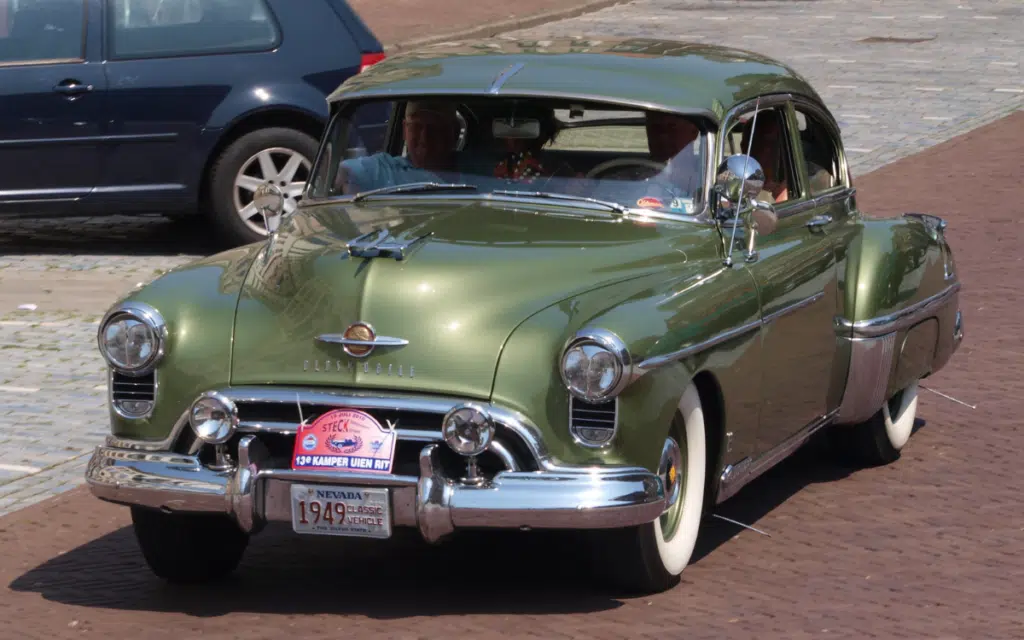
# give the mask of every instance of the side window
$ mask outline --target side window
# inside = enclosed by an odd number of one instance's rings
[[[811,197],[843,184],[838,178],[840,165],[838,159],[837,148],[828,129],[811,113],[796,106],[796,116],[806,169],[805,179]]]
[[[758,110],[755,124],[753,111],[740,116],[727,133],[725,149],[727,155],[747,153],[749,146],[751,155],[756,159],[763,169],[766,178],[764,189],[758,198],[779,204],[797,198],[796,193],[791,150],[787,142],[785,110],[781,107]],[[751,134],[754,138],[751,146]]]
[[[84,0],[0,0],[0,64],[33,63],[84,59],[84,46],[86,10]]]
[[[280,41],[280,33],[265,0],[108,0],[108,26],[110,54],[112,58],[142,58],[236,52],[262,51],[274,48]]]

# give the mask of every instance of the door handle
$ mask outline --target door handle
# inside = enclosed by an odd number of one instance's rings
[[[71,96],[91,92],[93,89],[93,85],[84,84],[74,79],[67,79],[53,87],[53,90],[58,93]]]
[[[827,214],[823,214],[812,217],[807,223],[806,226],[812,229],[825,226],[832,222],[832,216]]]

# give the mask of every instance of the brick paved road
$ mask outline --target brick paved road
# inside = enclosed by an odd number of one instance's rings
[[[187,636],[258,639],[283,637],[466,638],[930,638],[999,639],[1024,638],[1024,512],[1020,503],[1019,454],[1023,440],[1019,418],[1024,384],[1022,350],[1007,338],[1022,332],[1024,261],[1020,256],[1020,160],[1024,147],[1024,111],[858,179],[862,208],[891,216],[910,209],[946,215],[964,286],[961,298],[968,337],[950,366],[926,384],[977,406],[973,410],[923,391],[919,414],[923,423],[898,463],[853,473],[806,450],[747,487],[721,510],[725,516],[756,525],[770,538],[712,519],[700,537],[698,557],[678,587],[657,597],[624,599],[594,586],[573,539],[547,536],[479,536],[429,551],[414,543],[336,545],[275,530],[255,539],[236,580],[221,588],[170,588],[153,578],[140,562],[124,509],[95,501],[80,487],[0,520],[0,638],[116,637]]]

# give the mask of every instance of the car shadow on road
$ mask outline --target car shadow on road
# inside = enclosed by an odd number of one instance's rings
[[[144,256],[209,255],[223,248],[214,237],[212,231],[197,218],[175,221],[160,215],[140,215],[136,216],[101,216],[85,218],[16,218],[0,217],[0,255],[133,255]]]
[[[629,595],[616,592],[600,579],[592,551],[583,535],[557,532],[470,532],[438,546],[425,545],[414,530],[401,529],[387,542],[299,537],[285,524],[276,524],[254,537],[238,571],[221,583],[201,586],[168,585],[153,575],[143,561],[130,527],[123,527],[51,559],[16,578],[8,587],[16,592],[36,593],[48,600],[70,605],[122,610],[182,613],[197,617],[216,617],[236,612],[297,615],[348,614],[382,620],[441,615],[541,615],[606,611],[623,606]],[[751,525],[809,485],[837,481],[854,471],[830,459],[814,441],[747,487],[715,512]],[[699,565],[743,529],[712,517],[705,521],[693,561]],[[686,579],[666,597],[680,597],[696,583]]]

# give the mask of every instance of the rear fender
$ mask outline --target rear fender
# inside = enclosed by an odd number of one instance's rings
[[[858,423],[870,418],[888,398],[915,380],[929,376],[943,367],[959,344],[958,327],[960,285],[952,252],[944,235],[945,223],[940,218],[925,214],[908,213],[897,219],[861,219],[849,245],[845,273],[844,314],[837,318],[837,331],[840,350],[849,354],[850,365],[837,421],[842,424]]]

